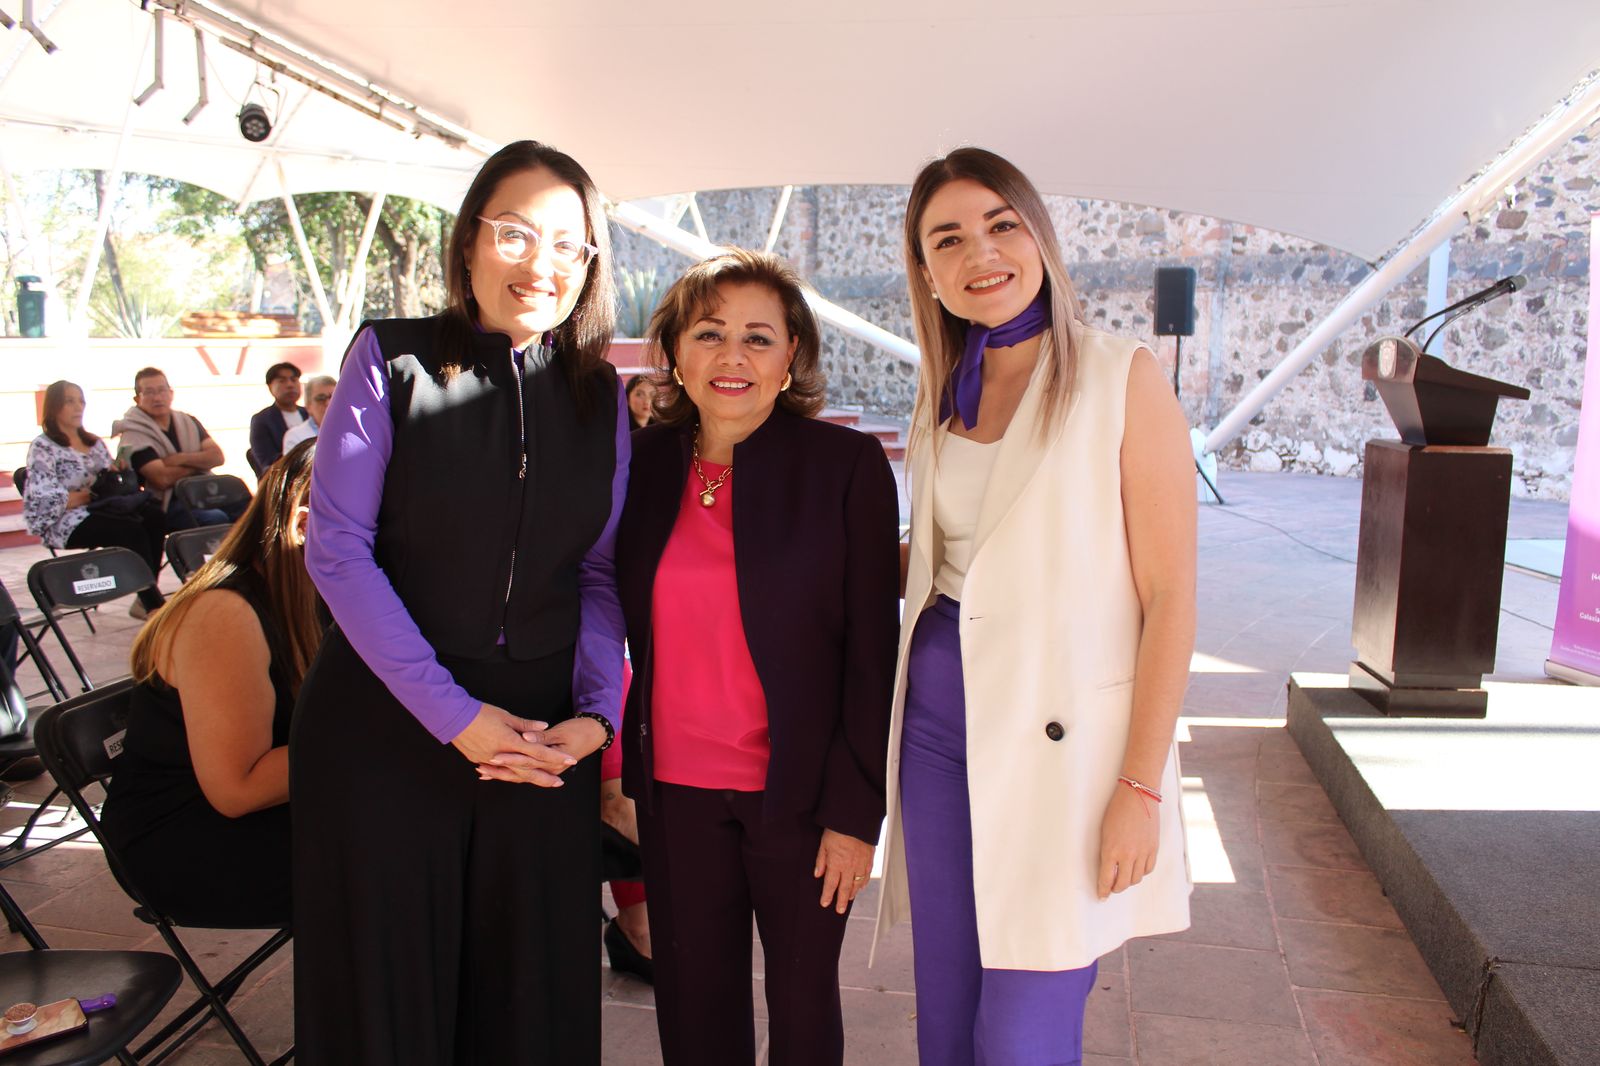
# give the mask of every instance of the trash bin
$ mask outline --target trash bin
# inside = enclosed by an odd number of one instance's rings
[[[41,278],[37,276],[25,275],[16,277],[17,289],[16,293],[19,334],[24,337],[42,337],[46,334],[44,329],[46,292]]]

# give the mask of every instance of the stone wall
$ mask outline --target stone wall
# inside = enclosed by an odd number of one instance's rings
[[[1192,265],[1198,272],[1196,333],[1182,342],[1181,396],[1193,424],[1212,426],[1372,269],[1357,257],[1284,234],[1194,215],[1102,201],[1049,197],[1049,207],[1090,322],[1131,336],[1151,337],[1155,267]],[[1431,349],[1462,369],[1527,386],[1534,394],[1529,402],[1502,401],[1493,442],[1514,452],[1516,494],[1564,500],[1570,491],[1586,347],[1589,215],[1600,212],[1600,147],[1580,134],[1517,185],[1508,205],[1453,240],[1449,297],[1453,301],[1508,274],[1526,274],[1528,287],[1450,326]],[[1376,335],[1400,332],[1425,312],[1427,269],[1424,265],[1311,362],[1220,456],[1227,467],[1358,476],[1365,440],[1394,434],[1381,400],[1359,377],[1359,355]],[[789,258],[822,294],[892,332],[913,338],[900,246],[906,188],[898,186],[796,187],[775,250]],[[916,386],[914,367],[825,328],[825,362],[830,378],[830,401],[903,418],[909,413]],[[697,200],[712,240],[760,247],[779,195],[774,188],[701,193]],[[674,277],[687,260],[633,234],[617,232],[617,263],[623,269],[653,266]],[[1155,340],[1156,355],[1170,368],[1175,341]]]

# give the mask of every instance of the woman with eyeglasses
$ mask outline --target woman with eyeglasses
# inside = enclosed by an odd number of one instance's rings
[[[300,693],[290,744],[294,848],[297,1061],[308,1066],[357,1063],[581,1066],[600,1062],[599,948],[594,895],[599,876],[598,756],[612,742],[620,703],[621,628],[611,553],[629,457],[630,418],[606,353],[615,322],[607,227],[597,189],[579,163],[546,145],[521,140],[487,160],[466,194],[446,255],[447,309],[433,318],[370,322],[352,342],[319,438],[307,550],[307,565],[335,620]]]

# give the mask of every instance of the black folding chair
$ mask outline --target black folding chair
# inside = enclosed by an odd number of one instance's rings
[[[182,506],[190,510],[211,509],[224,510],[232,506],[250,502],[252,493],[243,481],[236,476],[223,474],[190,475],[177,481],[173,489],[174,496]]]
[[[180,987],[182,974],[177,961],[159,952],[116,950],[36,950],[0,954],[0,999],[7,1003],[28,1002],[43,1005],[63,1000],[110,993],[116,996],[115,1008],[87,1015],[88,1026],[74,1034],[57,1037],[5,1054],[6,1066],[97,1066],[112,1057],[126,1066],[137,1066],[125,1046],[157,1016]],[[0,897],[8,898],[0,888]]]
[[[156,587],[156,579],[145,560],[127,548],[102,548],[37,562],[30,568],[27,578],[29,589],[49,628],[56,636],[86,691],[95,687],[58,623],[59,616],[74,610],[96,606]],[[64,694],[65,690],[58,676],[56,682]],[[42,672],[45,665],[42,658],[38,661]]]
[[[227,524],[214,524],[168,534],[165,539],[166,554],[170,567],[180,581],[187,581],[190,575],[201,567],[209,557],[213,555],[232,527]]]
[[[223,1026],[251,1066],[265,1066],[264,1060],[226,1006],[248,976],[292,938],[290,929],[279,929],[235,968],[214,982],[205,975],[176,933],[182,917],[169,915],[155,907],[130,876],[115,847],[103,833],[96,813],[82,793],[92,783],[104,784],[111,778],[125,731],[134,680],[126,677],[49,709],[39,719],[35,733],[41,759],[100,843],[113,876],[136,905],[135,916],[153,925],[201,995],[133,1052],[138,1059],[150,1066],[165,1060],[213,1017]],[[271,1063],[277,1066],[292,1059],[293,1047]],[[151,1059],[145,1057],[170,1039],[169,1044]]]
[[[46,686],[45,691],[18,698],[18,702],[12,702],[11,689],[17,687],[13,669],[0,655],[0,681],[7,701],[12,710],[25,705],[25,700],[48,694],[53,701],[64,700],[69,695],[60,682],[58,673],[47,659],[38,641],[38,635],[21,616],[15,602],[4,583],[0,581],[0,642],[8,637],[13,626],[21,651],[17,658],[17,666],[27,659],[32,659]],[[42,616],[35,624],[41,632],[48,624]],[[0,727],[0,737],[6,733]]]
[[[36,757],[37,753],[33,732],[35,722],[9,664],[0,656],[0,766],[9,766],[19,760]],[[0,638],[14,631],[23,649],[23,657],[32,657],[44,677],[52,699],[66,699],[66,690],[57,688],[59,681],[28,628],[21,621],[16,607],[4,585],[0,582]],[[12,841],[0,847],[0,869],[82,834],[82,829],[29,850],[28,842],[36,826],[60,792],[56,788],[37,806]],[[12,930],[24,931],[15,920],[9,920]]]

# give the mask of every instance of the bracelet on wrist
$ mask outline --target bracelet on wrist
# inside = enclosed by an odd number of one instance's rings
[[[604,728],[606,736],[604,741],[597,750],[603,752],[611,747],[615,738],[615,730],[608,718],[598,713],[590,711],[579,711],[574,713],[573,718],[586,718],[596,721]]]
[[[1130,777],[1124,775],[1118,777],[1118,783],[1127,785],[1139,797],[1147,819],[1152,816],[1148,801],[1153,800],[1159,805],[1162,801],[1162,796],[1158,791]]]

